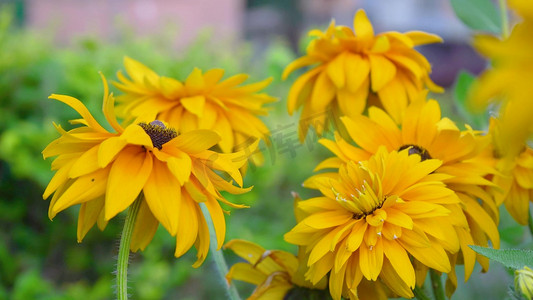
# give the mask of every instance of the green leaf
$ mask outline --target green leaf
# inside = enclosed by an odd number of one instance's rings
[[[452,7],[457,17],[467,26],[471,29],[490,32],[496,34],[501,34],[501,18],[494,4],[491,0],[451,0]]]
[[[457,76],[453,91],[453,95],[459,111],[468,123],[478,129],[486,128],[488,123],[488,117],[486,113],[480,113],[476,114],[472,112],[468,107],[467,99],[468,93],[472,84],[476,81],[476,77],[472,74],[466,71],[461,70]]]
[[[505,249],[499,250],[472,245],[468,246],[476,252],[492,260],[499,262],[505,266],[509,268],[516,269],[520,269],[526,266],[533,266],[533,250],[517,249]]]

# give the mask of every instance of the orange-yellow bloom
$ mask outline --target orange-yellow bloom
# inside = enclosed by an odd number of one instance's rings
[[[44,158],[57,156],[52,163],[52,170],[56,171],[43,195],[45,199],[53,194],[49,209],[49,218],[54,218],[57,213],[73,205],[81,204],[78,221],[78,239],[79,243],[96,222],[102,231],[109,220],[126,209],[138,198],[141,202],[133,233],[131,251],[142,250],[148,245],[160,222],[172,236],[176,236],[176,258],[182,255],[195,245],[198,250],[198,259],[194,266],[199,266],[205,258],[209,249],[209,234],[208,227],[198,203],[205,204],[213,220],[219,249],[223,244],[225,233],[225,219],[218,200],[234,207],[243,207],[226,201],[219,191],[227,191],[231,193],[243,193],[250,189],[235,186],[221,177],[220,172],[227,174],[242,187],[242,179],[239,169],[246,161],[247,157],[244,153],[221,154],[208,150],[219,142],[220,138],[215,132],[204,130],[192,131],[180,134],[160,121],[140,118],[125,128],[117,122],[114,111],[114,97],[108,94],[107,83],[103,77],[105,92],[102,112],[113,131],[109,131],[100,125],[82,103],[73,97],[53,94],[50,98],[63,102],[78,112],[82,118],[69,121],[80,126],[66,132],[60,125],[55,125],[61,136],[49,144],[43,151]]]
[[[489,246],[489,241],[494,248],[499,248],[500,241],[497,226],[499,219],[498,208],[493,197],[485,188],[495,185],[485,177],[496,172],[493,168],[494,162],[479,155],[488,144],[488,137],[481,136],[469,128],[464,131],[459,130],[449,118],[442,118],[439,103],[431,100],[424,103],[414,103],[408,106],[401,124],[397,126],[393,119],[384,111],[375,107],[369,108],[369,116],[341,117],[350,137],[358,147],[352,145],[337,135],[335,141],[324,139],[319,141],[337,156],[322,161],[317,170],[332,168],[337,169],[349,163],[366,160],[376,153],[380,147],[384,147],[389,151],[408,149],[410,153],[417,154],[423,159],[439,159],[443,164],[434,171],[439,174],[447,175],[442,180],[448,188],[454,191],[461,201],[460,211],[454,213],[464,213],[469,227],[455,227],[461,246],[461,254],[465,267],[465,278],[469,279],[477,259],[485,271],[489,266],[489,260],[471,250],[467,245]],[[448,296],[452,293],[457,284],[454,268],[448,277],[449,283]],[[325,176],[320,174],[315,176]]]
[[[529,213],[530,202],[533,202],[533,149],[530,147],[525,147],[523,151],[512,162],[506,161],[500,161],[498,165],[500,172],[494,175],[493,181],[497,187],[491,189],[494,195],[498,205],[504,203],[507,210],[514,219],[521,225],[527,225],[530,217]]]
[[[179,132],[184,133],[198,129],[208,129],[217,132],[221,137],[217,144],[223,152],[229,153],[251,145],[253,141],[260,139],[266,140],[269,132],[267,128],[257,115],[267,115],[267,109],[262,106],[277,99],[259,92],[271,82],[271,78],[255,83],[241,85],[249,76],[245,74],[239,74],[223,80],[224,70],[220,69],[214,69],[204,72],[197,68],[192,71],[184,82],[168,77],[160,76],[144,65],[126,56],[124,62],[127,73],[131,79],[126,78],[122,73],[118,72],[119,81],[113,84],[125,94],[117,97],[117,111],[120,116],[130,116],[134,118],[144,114],[152,119],[157,119],[167,122]],[[262,156],[254,156],[255,162],[260,164]]]
[[[289,64],[282,75],[284,79],[297,69],[308,66],[312,67],[297,79],[291,87],[288,97],[288,110],[290,114],[303,105],[303,109],[300,119],[300,140],[304,140],[309,127],[313,126],[320,136],[330,121],[337,122],[340,116],[354,117],[362,113],[367,107],[374,105],[383,106],[396,122],[400,122],[405,108],[409,103],[418,100],[422,91],[427,88],[433,91],[443,91],[440,87],[434,84],[429,77],[431,67],[426,58],[414,49],[415,46],[443,41],[438,36],[418,31],[404,33],[394,32],[386,32],[375,35],[372,25],[363,10],[359,10],[354,16],[353,29],[345,26],[335,26],[334,19],[325,32],[316,29],[309,32],[309,35],[315,37],[307,47],[306,55]],[[337,128],[342,128],[342,124],[337,123]],[[328,118],[332,113],[334,118]]]
[[[307,269],[305,260],[301,258],[306,256],[302,250],[297,257],[290,253],[279,250],[266,250],[260,246],[244,240],[233,240],[224,245],[224,249],[229,249],[248,262],[239,262],[233,265],[226,276],[229,285],[233,279],[251,283],[257,286],[251,296],[247,298],[248,300],[257,299],[300,299],[311,294],[322,294],[325,292],[317,290],[325,290],[327,283],[325,279],[314,285],[304,279],[304,274]]]
[[[500,120],[500,134],[494,139],[495,149],[500,156],[511,162],[522,152],[524,143],[533,136],[533,119],[531,115],[533,108],[533,101],[531,101],[533,76],[533,34],[533,2],[526,0],[513,0],[508,3],[524,20],[515,26],[510,35],[502,40],[496,37],[488,35],[475,36],[474,45],[479,52],[491,60],[492,66],[481,75],[478,82],[474,85],[470,95],[470,99],[472,106],[478,109],[484,109],[491,103],[499,103],[497,118]]]
[[[461,201],[454,192],[446,187],[441,181],[449,175],[435,172],[443,163],[437,159],[422,160],[420,155],[410,155],[409,150],[388,152],[383,146],[367,161],[350,161],[340,166],[338,172],[311,177],[306,184],[320,190],[322,196],[301,201],[298,206],[307,215],[284,237],[288,242],[303,246],[309,254],[307,279],[315,284],[329,272],[329,288],[333,299],[337,300],[343,297],[353,299],[366,298],[362,295],[385,295],[387,291],[382,285],[386,286],[395,295],[410,298],[414,296],[412,291],[417,281],[413,260],[420,264],[447,274],[452,268],[448,254],[458,252],[461,246],[460,238],[456,232],[455,227],[467,229],[468,223],[460,208]],[[363,279],[374,283],[374,291],[358,289]],[[368,287],[367,281],[362,287]]]

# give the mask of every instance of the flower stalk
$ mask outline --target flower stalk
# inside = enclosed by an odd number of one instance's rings
[[[432,269],[430,269],[430,273],[431,285],[432,287],[435,300],[446,300],[444,291],[441,279],[441,275],[436,271]]]
[[[528,227],[531,234],[533,237],[533,213],[532,215],[530,210],[528,221]]]
[[[214,225],[208,210],[204,203],[199,203],[203,214],[208,226],[210,235],[210,250],[211,256],[216,266],[217,272],[225,287],[227,292],[228,298],[231,300],[240,300],[240,297],[236,289],[235,285],[228,284],[225,276],[228,272],[228,267],[223,255],[222,251],[217,249],[217,240]]]
[[[130,245],[135,222],[140,206],[143,197],[141,193],[137,199],[133,203],[128,210],[123,229],[120,241],[119,251],[118,256],[116,276],[117,286],[117,300],[128,300],[127,279],[127,273],[130,249]]]
[[[426,291],[424,288],[424,286],[421,287],[415,286],[414,290],[413,288],[413,292],[414,294],[416,299],[421,300],[430,300],[430,298],[426,295]]]

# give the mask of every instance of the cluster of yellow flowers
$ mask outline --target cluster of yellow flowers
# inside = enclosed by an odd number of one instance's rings
[[[438,36],[422,32],[387,32],[376,35],[364,11],[360,10],[355,14],[352,28],[330,24],[326,31],[312,30],[307,53],[286,67],[283,78],[302,67],[309,67],[293,84],[288,96],[288,110],[290,114],[301,107],[300,140],[304,141],[311,127],[319,136],[331,127],[335,129],[334,140],[322,138],[319,142],[334,154],[316,166],[317,173],[304,182],[304,186],[318,191],[321,195],[304,201],[295,194],[296,225],[284,235],[286,241],[299,247],[298,255],[276,250],[267,250],[248,241],[234,240],[225,245],[246,261],[233,265],[226,277],[229,283],[236,278],[258,286],[249,299],[288,299],[315,290],[327,293],[334,299],[385,299],[389,297],[413,298],[415,288],[422,286],[429,272],[447,275],[446,292],[450,297],[457,287],[456,264],[464,265],[464,277],[468,280],[477,261],[485,272],[489,267],[489,260],[470,249],[469,244],[499,248],[499,205],[504,203],[511,214],[520,224],[527,224],[529,202],[533,197],[533,150],[526,143],[533,130],[532,106],[533,58],[533,6],[525,1],[510,1],[523,20],[504,41],[488,36],[477,37],[475,45],[494,62],[494,67],[483,75],[472,93],[473,104],[482,107],[496,96],[503,96],[499,114],[492,122],[488,134],[465,125],[463,130],[442,114],[438,102],[427,98],[427,91],[443,91],[430,80],[431,66],[414,46],[442,41]],[[112,131],[103,128],[78,99],[62,95],[50,96],[74,108],[82,118],[70,121],[79,127],[67,131],[55,125],[61,135],[43,151],[44,157],[56,157],[51,166],[56,172],[43,196],[52,196],[49,212],[50,218],[70,206],[81,204],[78,222],[78,242],[96,224],[102,230],[109,220],[135,203],[140,206],[130,250],[143,250],[151,241],[160,222],[176,240],[176,258],[182,255],[194,245],[198,250],[197,267],[203,262],[209,250],[209,230],[199,203],[204,203],[214,224],[218,249],[223,246],[225,232],[224,212],[219,202],[235,207],[245,207],[228,202],[220,192],[244,193],[242,174],[248,161],[261,165],[263,156],[253,154],[259,140],[268,141],[269,130],[257,116],[267,114],[263,105],[276,99],[260,92],[271,80],[242,85],[248,76],[241,74],[222,80],[224,70],[215,69],[204,72],[195,68],[185,81],[160,76],[139,62],[125,58],[127,77],[119,72],[115,85],[123,94],[117,97],[117,106],[104,78],[103,113]]]
[[[239,86],[248,77],[239,75],[220,81],[224,71],[211,70],[203,74],[196,68],[184,84],[172,78],[160,77],[138,62],[126,57],[125,64],[132,81],[119,74],[121,82],[115,85],[126,93],[120,96],[121,105],[117,107],[117,113],[125,118],[122,124],[117,121],[113,94],[109,94],[106,79],[102,76],[104,84],[103,113],[113,131],[109,131],[97,122],[81,101],[69,96],[53,94],[49,97],[69,105],[80,114],[81,118],[69,122],[81,126],[67,131],[56,125],[61,137],[53,141],[43,152],[44,158],[57,156],[52,163],[52,170],[57,170],[42,197],[47,198],[53,194],[48,215],[51,219],[59,212],[73,205],[81,204],[78,221],[78,242],[96,223],[102,231],[109,220],[129,207],[138,199],[139,210],[132,237],[131,251],[143,250],[151,241],[160,222],[172,236],[176,236],[175,257],[183,255],[194,245],[198,250],[198,259],[194,266],[199,266],[206,259],[210,241],[209,230],[199,203],[204,203],[214,224],[219,249],[224,241],[226,228],[224,214],[219,201],[236,208],[246,207],[227,201],[219,191],[235,194],[245,193],[252,188],[244,188],[241,170],[257,147],[258,141],[247,144],[248,149],[237,149],[238,141],[248,138],[264,138],[267,128],[255,115],[264,111],[263,103],[273,101],[272,97],[258,93],[269,81]],[[242,131],[243,123],[247,124],[247,131]],[[232,114],[239,114],[238,120]]]
[[[386,299],[390,297],[412,298],[414,289],[423,285],[428,273],[447,274],[446,293],[449,298],[457,287],[456,265],[464,264],[465,280],[469,278],[477,261],[485,272],[489,268],[489,259],[472,251],[467,245],[499,247],[499,205],[505,201],[508,210],[519,223],[527,225],[529,202],[533,195],[533,150],[525,145],[532,131],[531,102],[520,85],[527,85],[530,91],[533,40],[524,27],[528,26],[528,14],[533,17],[533,6],[515,0],[513,8],[524,12],[524,23],[518,25],[506,42],[487,36],[477,37],[480,52],[496,54],[491,59],[504,62],[482,76],[472,102],[491,99],[498,92],[509,94],[497,119],[493,120],[489,133],[474,130],[468,125],[462,131],[448,118],[442,117],[438,101],[426,100],[427,88],[435,92],[441,89],[429,80],[430,67],[426,59],[412,47],[441,40],[436,36],[421,32],[390,32],[374,35],[371,24],[362,9],[355,14],[353,29],[331,23],[325,32],[314,30],[308,33],[316,38],[309,44],[306,55],[296,60],[285,69],[284,78],[299,67],[312,66],[295,81],[288,96],[289,113],[302,106],[300,140],[304,140],[311,125],[303,121],[314,115],[322,119],[314,129],[320,136],[331,124],[335,129],[335,140],[323,139],[319,141],[335,155],[316,166],[315,171],[327,170],[314,175],[304,182],[304,186],[319,191],[321,196],[305,200],[296,199],[295,213],[298,224],[285,235],[285,241],[300,246],[297,261],[301,263],[296,274],[279,266],[271,270],[290,275],[266,281],[268,274],[242,276],[240,268],[231,269],[228,279],[239,279],[259,285],[250,299],[268,299],[267,283],[274,289],[281,284],[285,292],[289,280],[295,288],[325,289],[323,282],[326,278],[332,299]],[[247,268],[254,269],[259,260],[252,257]],[[522,118],[515,118],[513,109],[521,110]],[[517,56],[514,47],[523,46]],[[286,299],[297,299],[286,293]],[[296,278],[306,279],[306,285]]]

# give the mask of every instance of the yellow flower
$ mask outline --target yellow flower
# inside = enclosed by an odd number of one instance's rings
[[[245,85],[241,85],[249,76],[244,74],[239,74],[223,80],[224,70],[220,69],[213,69],[204,73],[196,67],[184,82],[171,78],[160,76],[142,64],[126,56],[124,62],[127,73],[131,79],[126,78],[119,70],[118,77],[120,81],[113,84],[125,94],[117,97],[117,111],[120,116],[126,115],[135,117],[146,115],[151,118],[166,121],[178,131],[184,133],[199,129],[206,129],[213,130],[221,136],[221,140],[217,143],[222,152],[229,153],[251,144],[256,139],[266,139],[269,131],[265,125],[257,116],[267,114],[267,109],[262,105],[276,100],[271,96],[257,93],[270,83],[271,79]],[[255,159],[262,159],[256,155]]]
[[[521,292],[523,296],[527,299],[531,300],[533,297],[533,270],[526,266],[524,266],[524,268],[515,271],[515,290]]]
[[[295,81],[290,90],[288,97],[288,110],[291,115],[297,108],[304,106],[300,120],[300,140],[304,140],[311,124],[320,136],[330,120],[327,114],[333,113],[333,123],[341,116],[354,117],[362,113],[367,106],[376,105],[383,106],[396,122],[400,122],[403,111],[409,102],[417,100],[421,92],[426,88],[439,92],[443,89],[434,84],[429,77],[431,66],[423,55],[413,49],[415,46],[443,41],[438,36],[418,31],[404,33],[394,32],[386,32],[375,35],[372,25],[363,10],[359,10],[354,16],[353,29],[345,26],[335,26],[334,19],[325,32],[315,29],[308,33],[315,38],[307,47],[307,54],[288,65],[283,74],[284,79],[297,69],[307,66],[313,66]]]
[[[494,175],[493,182],[498,186],[492,189],[494,196],[498,205],[504,203],[507,210],[514,219],[521,225],[527,225],[529,218],[529,210],[530,202],[533,202],[533,150],[530,146],[525,148],[512,163],[502,161],[498,164],[500,172]]]
[[[290,253],[279,250],[266,250],[258,245],[244,240],[233,240],[224,245],[224,249],[229,249],[248,262],[239,262],[233,265],[226,276],[229,285],[233,279],[247,282],[257,286],[253,293],[248,299],[295,299],[297,292],[299,296],[306,295],[305,293],[313,293],[312,289],[324,290],[327,283],[325,279],[314,285],[304,279],[304,273],[307,269],[305,261],[300,259],[306,255],[301,250],[298,257]]]
[[[522,151],[523,145],[533,134],[533,119],[531,115],[533,108],[533,101],[531,101],[533,76],[533,37],[531,33],[533,29],[533,2],[524,0],[509,1],[510,6],[514,8],[517,13],[523,17],[524,21],[514,27],[509,37],[502,40],[490,35],[475,36],[474,45],[479,52],[491,60],[493,67],[485,71],[473,87],[470,96],[470,100],[473,107],[478,109],[485,109],[491,102],[496,102],[500,105],[498,115],[501,122],[500,134],[495,141],[495,149],[500,156],[512,161]]]
[[[311,268],[305,277],[313,283],[319,282],[329,271],[329,288],[333,299],[340,299],[341,295],[353,299],[359,299],[358,287],[363,277],[369,281],[378,281],[386,286],[396,295],[408,298],[414,297],[412,290],[417,282],[412,259],[430,268],[446,273],[452,271],[447,253],[456,253],[460,248],[460,240],[453,227],[468,227],[466,219],[460,209],[460,199],[442,183],[442,179],[449,176],[433,172],[443,164],[439,159],[427,159],[422,161],[419,155],[410,155],[408,150],[389,152],[382,146],[368,161],[350,161],[340,167],[338,173],[329,173],[325,176],[315,176],[310,179],[314,188],[319,189],[322,195],[299,203],[299,208],[308,215],[284,236],[288,242],[304,246],[309,253],[308,264]],[[386,293],[382,290],[373,294]]]
[[[499,248],[499,233],[497,227],[499,220],[498,208],[491,194],[483,188],[495,184],[483,177],[495,173],[492,159],[479,155],[488,143],[488,137],[481,137],[467,126],[468,130],[460,131],[450,119],[442,118],[438,102],[431,100],[424,103],[413,103],[407,107],[402,124],[396,125],[393,119],[384,111],[375,107],[369,108],[369,116],[341,117],[351,139],[360,147],[353,146],[336,134],[336,141],[323,139],[319,141],[337,156],[322,161],[315,169],[338,168],[352,161],[366,160],[374,154],[383,146],[389,151],[407,149],[412,154],[419,154],[422,159],[434,158],[442,161],[442,165],[435,172],[446,175],[442,180],[449,189],[454,190],[461,201],[461,207],[468,222],[468,228],[455,227],[461,246],[462,261],[465,266],[465,278],[469,279],[477,259],[485,271],[489,266],[489,260],[471,250],[468,245],[488,246],[489,240],[494,248]],[[457,284],[454,268],[448,276],[449,282],[448,296],[452,293]],[[315,187],[306,183],[310,187]]]
[[[234,207],[243,207],[226,201],[219,191],[227,191],[231,193],[243,193],[250,189],[236,187],[219,176],[218,171],[228,174],[242,187],[242,179],[239,169],[247,159],[245,153],[221,154],[207,150],[221,140],[215,132],[204,130],[192,131],[178,135],[176,131],[157,120],[148,123],[142,118],[124,128],[117,122],[114,111],[114,98],[109,94],[104,76],[104,92],[103,112],[107,121],[114,132],[107,130],[98,123],[82,103],[73,97],[53,94],[50,98],[63,102],[78,112],[82,118],[69,121],[79,127],[66,131],[59,125],[55,125],[61,136],[49,144],[43,151],[44,158],[56,156],[52,163],[52,170],[57,170],[43,194],[44,200],[53,194],[49,208],[49,219],[68,207],[80,204],[77,233],[79,243],[96,222],[102,231],[109,220],[127,208],[140,196],[142,201],[134,229],[131,247],[131,251],[144,250],[151,240],[160,222],[172,236],[177,238],[175,254],[177,258],[189,250],[194,244],[198,250],[196,266],[200,265],[206,257],[209,247],[209,231],[199,206],[200,201],[205,203],[213,220],[219,249],[223,243],[225,232],[224,216],[218,200]]]

